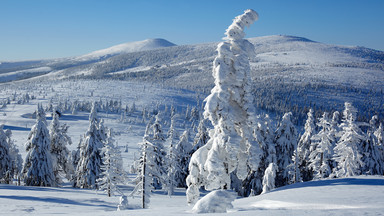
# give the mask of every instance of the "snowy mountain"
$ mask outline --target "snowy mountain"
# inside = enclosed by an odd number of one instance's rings
[[[104,49],[93,52],[79,57],[77,59],[81,60],[88,59],[105,58],[109,56],[112,56],[125,53],[129,53],[143,51],[152,50],[161,48],[166,47],[176,46],[176,45],[164,39],[161,39],[157,38],[155,39],[149,39],[141,41],[133,42],[126,43],[114,46]]]
[[[213,87],[212,62],[216,55],[217,43],[177,46],[163,40],[157,39],[120,45],[79,57],[25,62],[3,62],[0,66],[0,123],[6,132],[7,141],[19,149],[20,157],[25,159],[30,153],[25,147],[29,132],[45,119],[51,123],[54,108],[61,114],[60,122],[72,141],[72,145],[68,144],[68,149],[76,162],[77,149],[85,146],[83,142],[91,127],[96,127],[103,131],[106,127],[113,130],[116,149],[121,151],[121,164],[129,177],[120,187],[125,194],[130,194],[137,185],[135,179],[140,163],[140,144],[151,135],[165,133],[174,127],[177,133],[185,135],[188,145],[195,139],[197,122],[201,114],[202,101]],[[284,112],[292,112],[284,121],[294,128],[289,118],[295,118],[299,124],[309,107],[313,107],[316,120],[324,111],[343,110],[344,101],[350,101],[358,108],[359,118],[366,121],[357,127],[367,127],[373,114],[379,114],[379,121],[383,120],[384,52],[358,47],[328,45],[293,36],[269,36],[248,39],[255,47],[255,55],[251,57],[252,88],[251,93],[259,112],[269,112],[271,119],[265,119],[265,132],[272,135],[266,138],[266,144],[281,131],[294,131],[277,123]],[[383,213],[382,201],[384,184],[382,176],[355,176],[351,178],[330,179],[294,184],[278,188],[260,196],[236,199],[229,214],[236,215],[346,215],[378,215]],[[105,194],[86,189],[74,189],[66,179],[61,188],[16,186],[15,179],[12,185],[0,184],[0,207],[5,214],[62,214],[122,215],[128,213],[136,215],[171,215],[192,214],[192,206],[186,205],[185,189],[177,188],[173,197],[165,196],[165,189],[153,191],[149,209],[139,209],[140,198],[129,197],[128,212],[115,212],[119,197],[115,195],[109,198]],[[102,120],[92,123],[89,112],[98,109],[97,114]],[[35,111],[37,106],[47,111],[47,115]],[[382,130],[375,130],[378,141],[383,135]],[[171,141],[167,140],[165,148],[171,147]],[[288,152],[285,158],[291,158],[293,152]],[[336,118],[334,123],[337,127],[341,126]],[[369,150],[364,150],[364,155],[368,155]]]
[[[255,100],[258,107],[273,114],[281,115],[286,112],[292,111],[297,122],[302,124],[308,107],[315,108],[315,116],[320,116],[324,110],[332,111],[342,109],[345,101],[352,102],[363,114],[359,118],[368,119],[375,114],[384,116],[382,112],[383,108],[384,64],[384,52],[361,47],[351,47],[323,44],[299,37],[275,35],[248,39],[255,47],[255,56],[251,59],[251,63]],[[34,80],[79,78],[116,79],[143,82],[157,83],[174,88],[192,90],[204,95],[208,94],[213,85],[212,70],[212,62],[215,55],[217,43],[177,46],[163,39],[154,39],[123,44],[90,53],[79,57],[22,63],[11,63],[3,62],[0,66],[0,82],[8,82],[16,80],[27,80],[31,78]]]

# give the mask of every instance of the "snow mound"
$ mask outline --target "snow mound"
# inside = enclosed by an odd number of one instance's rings
[[[115,55],[125,53],[129,53],[134,52],[151,50],[165,47],[176,46],[176,45],[164,39],[157,38],[155,39],[149,39],[141,41],[134,42],[130,42],[113,46],[112,47],[96,51],[79,57],[79,59],[83,60],[86,59],[90,59],[103,57]]]
[[[193,213],[226,213],[228,209],[233,208],[232,202],[236,199],[237,196],[235,192],[231,191],[221,190],[216,190],[209,193],[198,201],[194,206],[192,210]]]

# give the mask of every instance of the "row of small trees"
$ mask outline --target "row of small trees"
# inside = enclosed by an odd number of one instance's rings
[[[11,180],[15,178],[21,179],[26,186],[60,186],[63,182],[64,178],[73,183],[73,187],[99,189],[107,191],[108,195],[117,190],[116,185],[123,182],[124,174],[120,151],[114,144],[112,131],[104,127],[103,121],[97,117],[96,109],[96,105],[94,104],[89,117],[90,126],[80,141],[77,151],[70,152],[66,146],[72,144],[71,138],[67,135],[68,127],[66,124],[61,125],[59,121],[59,113],[54,111],[52,115],[52,121],[49,127],[45,116],[44,108],[39,104],[36,113],[36,123],[32,128],[25,145],[27,153],[23,164],[22,159],[12,141],[10,129],[5,131],[1,128],[0,133],[0,156],[1,161],[0,172],[0,178],[6,183],[11,183]]]

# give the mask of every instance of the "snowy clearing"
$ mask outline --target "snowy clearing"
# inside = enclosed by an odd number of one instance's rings
[[[384,177],[361,176],[356,178],[333,179],[294,184],[280,188],[269,193],[249,198],[239,198],[233,202],[234,208],[228,211],[225,215],[312,215],[384,215]],[[178,189],[175,195],[170,197],[160,190],[152,194],[150,209],[138,209],[140,199],[128,197],[130,209],[123,211],[116,211],[119,200],[119,196],[109,197],[104,193],[83,189],[75,189],[68,186],[60,188],[24,187],[0,184],[0,207],[2,215],[51,215],[55,214],[76,215],[178,215],[196,215],[191,211],[192,207],[187,205],[184,190]],[[124,191],[129,192],[133,187],[125,185]],[[218,213],[213,215],[224,215],[224,213]]]

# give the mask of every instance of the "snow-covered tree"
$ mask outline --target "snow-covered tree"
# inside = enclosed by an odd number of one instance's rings
[[[104,145],[101,151],[103,156],[102,161],[103,163],[101,167],[102,172],[100,176],[97,180],[98,189],[106,192],[109,197],[116,192],[122,193],[117,185],[124,183],[124,176],[122,168],[120,163],[122,160],[121,155],[117,148],[114,144],[113,134],[111,129],[109,129],[107,138],[104,143]]]
[[[81,188],[97,188],[96,180],[101,176],[102,156],[101,149],[105,140],[105,129],[102,123],[97,116],[96,107],[94,102],[89,118],[89,127],[82,140],[82,142],[80,145],[80,156],[75,173],[74,186]]]
[[[241,180],[246,178],[248,174],[248,167],[256,168],[259,164],[260,160],[258,153],[260,149],[257,145],[252,136],[252,128],[254,123],[254,117],[253,98],[251,94],[249,56],[253,54],[254,48],[250,42],[244,39],[245,34],[244,29],[258,19],[258,14],[252,10],[246,10],[243,14],[235,18],[233,22],[226,31],[226,41],[219,44],[217,48],[218,54],[213,63],[213,76],[215,80],[215,87],[211,90],[211,94],[205,99],[206,103],[205,107],[204,116],[210,120],[214,128],[210,134],[210,138],[206,145],[205,150],[197,151],[193,154],[204,154],[204,156],[195,156],[195,158],[207,159],[203,161],[197,160],[192,160],[190,166],[194,170],[190,171],[190,175],[198,175],[190,177],[188,181],[189,186],[195,189],[187,191],[190,196],[192,191],[196,192],[196,185],[190,185],[196,183],[204,183],[205,189],[212,190],[220,188],[225,189],[231,189],[231,175],[236,175],[237,178]],[[249,160],[249,149],[258,150],[255,154],[254,160]],[[205,172],[197,174],[196,171],[202,171],[196,162],[200,162],[204,164],[204,168]],[[199,181],[199,179],[203,175],[206,181]],[[192,197],[187,200],[194,200]]]
[[[263,179],[263,183],[262,181],[263,186],[262,193],[266,193],[270,191],[275,188],[275,182],[276,176],[278,169],[275,163],[270,163],[265,171],[265,173]]]
[[[292,113],[285,113],[275,133],[276,154],[277,158],[277,164],[278,171],[276,179],[276,186],[279,187],[288,184],[290,179],[288,166],[293,163],[292,158],[297,145],[297,131],[295,127],[291,121]]]
[[[333,125],[328,116],[328,112],[325,112],[316,125],[319,127],[319,132],[311,137],[312,142],[310,147],[311,151],[308,160],[307,164],[313,171],[313,179],[320,179],[328,177],[332,172],[333,167],[334,168],[335,164],[333,160],[334,156],[334,149],[336,141],[335,134],[336,130]]]
[[[307,114],[307,119],[304,128],[304,132],[302,136],[300,137],[297,148],[297,155],[298,161],[295,163],[297,163],[300,170],[301,176],[302,174],[303,181],[308,181],[312,179],[312,171],[308,165],[309,157],[310,154],[311,138],[316,132],[315,120],[313,115],[313,111],[311,108]]]
[[[343,114],[342,124],[340,125],[341,129],[341,136],[334,149],[335,155],[334,161],[335,160],[338,166],[333,170],[332,177],[347,177],[351,176],[360,175],[364,164],[362,160],[362,143],[366,137],[359,127],[356,121],[357,111],[355,107],[353,107],[351,103],[345,102],[345,108]]]
[[[64,175],[70,181],[74,172],[74,168],[71,160],[71,156],[70,152],[66,146],[72,144],[71,138],[70,138],[67,133],[69,126],[65,125],[67,124],[60,125],[58,113],[54,110],[52,114],[52,120],[49,131],[50,135],[51,143],[51,152],[53,163],[53,171],[55,176],[56,182],[59,186],[62,182],[62,178],[61,175]]]
[[[56,186],[55,177],[53,173],[53,164],[50,151],[51,151],[51,147],[50,138],[49,132],[47,128],[47,124],[44,111],[41,104],[39,104],[36,114],[36,124],[32,128],[29,134],[28,139],[25,145],[27,153],[23,167],[22,172],[22,176],[25,185],[30,186]]]
[[[273,130],[271,127],[271,123],[268,115],[265,116],[263,120],[260,116],[258,120],[253,133],[256,140],[262,151],[260,158],[261,158],[260,164],[256,170],[249,169],[249,173],[246,179],[242,181],[241,185],[241,189],[239,189],[239,195],[244,196],[257,195],[261,193],[263,186],[262,182],[265,171],[270,163],[276,163],[276,151],[275,144],[273,141]],[[251,150],[250,154],[252,155],[253,151]],[[257,151],[254,152],[257,153]]]
[[[8,139],[4,130],[3,129],[3,125],[0,125],[0,182],[9,183],[10,179],[10,172],[13,166],[12,162],[12,157],[10,153],[10,146],[8,142]]]
[[[206,144],[209,139],[209,136],[207,128],[205,125],[205,119],[201,119],[198,126],[197,130],[197,134],[195,136],[194,141],[193,139],[192,149],[190,154],[192,155],[195,151],[201,147]]]
[[[154,149],[154,145],[148,141],[149,137],[150,123],[146,127],[145,135],[144,133],[143,141],[139,144],[141,148],[141,155],[138,161],[136,169],[137,175],[134,181],[136,185],[134,189],[131,193],[130,196],[139,195],[142,200],[141,204],[143,208],[148,208],[150,201],[150,193],[153,188],[153,180],[155,175],[158,175],[158,171],[156,169],[156,163],[153,156]]]
[[[155,122],[149,127],[147,132],[145,136],[145,140],[149,142],[152,146],[151,148],[147,148],[147,159],[149,161],[153,161],[151,170],[153,179],[152,183],[155,189],[161,189],[165,179],[166,171],[166,152],[164,148],[164,144],[166,140],[166,138],[163,132],[161,123],[160,114],[158,113],[155,117]],[[151,158],[151,160],[148,159]]]
[[[196,150],[196,151],[191,157],[190,162],[188,167],[189,171],[189,175],[187,177],[186,182],[188,187],[186,192],[187,198],[187,203],[189,204],[193,204],[197,202],[197,201],[200,197],[200,191],[199,191],[202,186],[206,185],[207,180],[206,175],[207,177],[207,172],[204,166],[205,160],[206,162],[209,149],[208,151],[208,147],[209,146],[205,145]]]
[[[374,133],[376,144],[378,149],[381,153],[381,160],[384,164],[384,129],[382,123],[380,123],[379,126]],[[383,165],[381,172],[384,173],[384,167]]]
[[[11,130],[8,129],[4,131],[6,139],[7,145],[8,143],[9,151],[8,151],[11,161],[11,165],[9,168],[7,173],[5,174],[9,177],[8,181],[9,183],[12,179],[13,178],[18,178],[16,179],[20,180],[20,173],[22,169],[23,164],[23,160],[20,154],[19,155],[19,150],[12,139],[12,134]]]
[[[376,136],[374,134],[375,131],[377,131],[377,116],[373,116],[370,122],[370,127],[367,132],[366,140],[363,141],[363,148],[362,150],[363,154],[362,160],[364,164],[363,173],[373,175],[383,175],[384,167],[384,161],[382,157],[382,153]]]
[[[188,166],[190,159],[190,154],[189,154],[192,148],[192,146],[190,142],[189,141],[189,131],[185,130],[182,135],[181,135],[178,143],[170,149],[170,153],[172,150],[174,157],[173,155],[173,160],[170,156],[171,161],[173,161],[177,163],[174,167],[174,175],[175,185],[178,187],[186,187],[186,178],[188,174]]]

